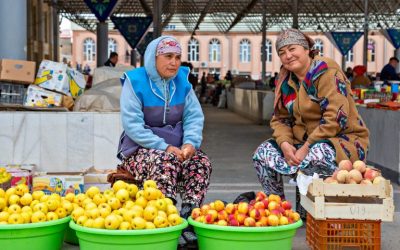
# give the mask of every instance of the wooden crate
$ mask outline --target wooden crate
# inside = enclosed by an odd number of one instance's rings
[[[301,195],[301,205],[316,219],[347,219],[370,220],[379,220],[391,222],[394,218],[394,213],[393,190],[389,181],[383,182],[379,185],[338,184],[327,184],[317,178],[309,187],[307,196]]]

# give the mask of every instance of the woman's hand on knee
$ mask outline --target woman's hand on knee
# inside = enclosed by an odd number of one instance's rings
[[[183,155],[183,159],[186,160],[190,159],[194,154],[195,154],[196,150],[194,146],[190,144],[184,144],[181,148],[182,153]]]
[[[175,155],[177,157],[179,161],[183,161],[184,159],[183,155],[182,150],[174,146],[170,145],[169,145],[166,150],[167,153],[171,153]]]
[[[306,157],[309,152],[309,144],[307,141],[301,148],[296,151],[295,155],[296,157],[300,162],[303,161],[305,157]]]
[[[287,142],[282,142],[284,143],[281,143],[280,147],[283,153],[285,159],[288,164],[292,166],[296,166],[300,164],[301,161],[296,157],[296,149],[294,146]]]

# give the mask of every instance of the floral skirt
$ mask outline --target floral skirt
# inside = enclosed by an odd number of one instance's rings
[[[300,170],[307,175],[311,175],[314,173],[324,176],[332,175],[337,166],[335,159],[336,155],[334,147],[325,142],[316,143],[312,145],[307,156],[304,159],[298,166],[291,166],[287,164],[282,152],[275,140],[270,139],[265,141],[258,147],[253,156],[253,162],[259,179],[263,187],[264,191],[268,194],[277,194],[284,198],[283,182],[282,175],[295,175],[299,169]],[[295,145],[298,148],[302,145]]]
[[[126,169],[134,178],[137,185],[141,188],[144,181],[150,179],[156,181],[159,188],[165,196],[176,200],[177,193],[181,194],[182,203],[190,203],[199,206],[203,201],[209,185],[210,177],[212,170],[211,162],[205,153],[198,149],[193,157],[181,163],[174,154],[169,153],[160,150],[140,148],[130,157],[124,160],[119,167]]]

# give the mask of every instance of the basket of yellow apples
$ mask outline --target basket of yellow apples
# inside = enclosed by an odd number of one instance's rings
[[[198,238],[199,250],[223,250],[273,249],[288,250],[292,249],[292,240],[296,233],[296,229],[302,226],[302,222],[298,213],[293,211],[291,203],[280,198],[280,196],[272,194],[268,196],[263,192],[258,192],[255,199],[249,202],[241,202],[238,204],[229,203],[225,205],[222,201],[218,200],[194,209],[188,220],[189,224],[193,226]]]
[[[187,227],[187,221],[180,217],[177,209],[174,205],[171,199],[165,197],[157,187],[157,183],[151,180],[144,181],[143,190],[139,190],[135,184],[129,184],[122,181],[118,181],[113,184],[112,188],[101,193],[99,189],[94,186],[89,188],[85,194],[79,194],[74,198],[77,205],[72,212],[70,226],[75,231],[79,241],[80,249],[85,250],[104,248],[106,246],[115,250],[132,249],[161,249],[165,250],[177,248],[179,237],[183,229]]]
[[[0,244],[2,250],[28,249],[33,250],[51,249],[57,250],[61,248],[65,230],[68,226],[70,219],[69,215],[73,209],[73,204],[57,194],[47,195],[42,191],[29,192],[29,188],[24,184],[20,184],[15,187],[10,188],[6,190],[0,189]]]

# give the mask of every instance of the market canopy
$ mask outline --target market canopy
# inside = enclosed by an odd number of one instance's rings
[[[245,31],[260,32],[262,28],[262,18],[265,1],[266,24],[267,30],[271,31],[291,27],[294,20],[298,20],[298,27],[303,30],[327,32],[328,31],[359,31],[363,30],[365,18],[365,0],[346,1],[328,0],[164,0],[160,0],[162,16],[162,27],[166,30],[182,30],[194,34],[195,30],[204,31],[217,31],[221,32],[238,31]],[[394,28],[400,28],[400,0],[367,0],[369,25],[370,30]],[[54,4],[61,16],[67,18],[88,30],[95,31],[98,20],[83,0],[46,0]],[[155,0],[118,0],[112,14],[116,16],[152,16]],[[113,24],[108,20],[110,29],[114,28]],[[96,0],[100,2],[108,2],[104,0]]]

